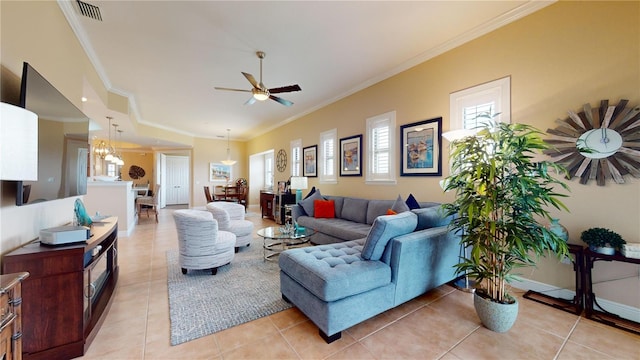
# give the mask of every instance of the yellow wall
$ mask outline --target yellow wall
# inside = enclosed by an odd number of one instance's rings
[[[318,143],[318,133],[333,128],[338,128],[338,138],[365,133],[365,118],[393,110],[397,111],[397,126],[436,117],[443,116],[443,130],[449,129],[449,93],[505,76],[511,76],[512,121],[531,124],[543,130],[554,125],[554,119],[566,117],[566,110],[578,110],[586,101],[596,106],[602,98],[616,103],[620,98],[629,99],[631,104],[640,104],[640,2],[566,2],[562,1],[328,106],[246,143],[231,142],[232,157],[240,162],[234,166],[234,177],[248,177],[248,156],[272,149],[289,149],[291,140],[301,138],[304,147]],[[1,1],[1,100],[16,103],[19,87],[22,62],[28,61],[79,108],[84,79],[88,80],[104,102],[108,103],[108,94],[55,2]],[[572,213],[557,214],[569,231],[572,243],[579,243],[579,233],[588,227],[599,226],[611,228],[630,241],[640,241],[640,180],[628,178],[624,186],[608,183],[604,188],[570,181],[571,193],[566,202]],[[11,204],[16,193],[3,184],[0,253],[31,240],[41,228],[58,225],[71,219],[73,199],[17,208]],[[452,195],[442,194],[438,182],[442,177],[399,177],[397,186],[372,186],[364,184],[364,177],[340,177],[337,185],[319,185],[316,179],[310,179],[310,185],[319,186],[323,193],[389,199],[414,193],[420,201],[449,201]],[[193,147],[191,151],[193,170],[192,205],[204,204],[202,186],[208,184],[208,164],[226,158],[226,141],[194,138],[175,133],[174,139]],[[573,287],[570,267],[545,259],[538,269],[525,273],[531,279],[568,288]],[[639,307],[638,299],[629,299],[625,294],[638,294],[637,272],[632,284],[622,292],[612,291],[608,296],[612,300]],[[149,136],[167,136],[166,131],[140,125]],[[602,273],[628,274],[628,268],[612,265],[615,269],[603,269]],[[447,152],[444,145],[443,175],[448,175]],[[276,172],[275,181],[286,180],[289,174]]]
[[[442,116],[444,131],[449,129],[449,94],[475,85],[511,75],[511,105],[513,122],[532,124],[542,130],[555,127],[554,120],[566,117],[568,110],[578,111],[586,102],[598,107],[600,99],[608,99],[615,104],[622,98],[630,100],[630,105],[640,105],[640,2],[560,2],[428,61],[249,142],[248,153],[253,154],[272,148],[288,148],[291,139],[302,138],[303,146],[318,144],[318,133],[333,128],[338,128],[338,138],[366,133],[365,118],[392,110],[397,112],[397,126]],[[629,241],[640,242],[640,180],[626,176],[626,184],[620,185],[609,182],[603,188],[593,184],[581,185],[575,180],[569,182],[571,193],[566,202],[572,213],[554,213],[568,229],[571,243],[580,243],[580,233],[590,227],[599,226],[613,229]],[[397,186],[373,186],[364,184],[364,177],[340,177],[337,185],[319,184],[317,179],[310,179],[310,186],[317,186],[326,194],[394,199],[400,193],[404,198],[411,192],[421,201],[450,201],[452,195],[444,195],[438,184],[440,177],[399,177]],[[534,280],[573,289],[573,275],[570,266],[559,264],[556,260],[544,259],[537,270],[524,270],[526,276]],[[617,265],[616,269],[601,269],[602,273],[631,275],[629,296],[613,294],[609,299],[640,307],[637,268]],[[443,175],[448,174],[447,149],[443,146]],[[286,178],[287,174],[277,173],[276,181]]]

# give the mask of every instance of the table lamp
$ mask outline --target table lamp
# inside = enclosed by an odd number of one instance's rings
[[[302,199],[302,190],[306,190],[308,188],[308,184],[307,177],[296,176],[292,176],[290,180],[290,188],[296,190],[296,203],[300,202]]]

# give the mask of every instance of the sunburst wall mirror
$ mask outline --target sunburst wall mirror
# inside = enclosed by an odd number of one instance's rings
[[[602,100],[599,107],[592,108],[590,104],[585,104],[582,112],[569,111],[567,119],[555,121],[559,125],[554,129],[547,129],[549,136],[545,141],[553,145],[553,148],[544,152],[552,158],[550,160],[564,165],[568,172],[567,179],[578,177],[581,184],[586,184],[591,180],[595,180],[598,186],[604,186],[607,180],[612,180],[616,183],[620,184],[624,183],[624,176],[628,174],[636,178],[640,178],[640,106],[628,107],[628,100],[623,99],[616,105],[609,105],[609,100]]]

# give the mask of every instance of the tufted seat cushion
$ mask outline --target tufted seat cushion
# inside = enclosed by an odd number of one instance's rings
[[[365,239],[345,242],[293,249],[288,250],[280,254],[279,263],[281,270],[323,301],[330,302],[368,291],[391,283],[391,269],[388,265],[380,261],[372,261],[362,260],[361,253]]]

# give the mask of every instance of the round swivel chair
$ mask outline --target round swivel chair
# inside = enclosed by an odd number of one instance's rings
[[[199,210],[187,209],[182,210],[176,210],[173,214],[177,229],[179,248],[179,263],[182,269],[182,274],[187,274],[188,270],[211,270],[211,275],[216,275],[218,267],[225,265],[230,263],[234,257],[234,247],[236,243],[236,237],[233,233],[219,230],[218,223],[209,212]]]
[[[220,229],[234,233],[236,237],[235,251],[238,252],[240,247],[249,246],[253,236],[254,223],[245,219],[245,210],[244,206],[237,203],[223,202],[213,202],[206,205],[207,210],[213,215],[213,218],[217,220]]]

